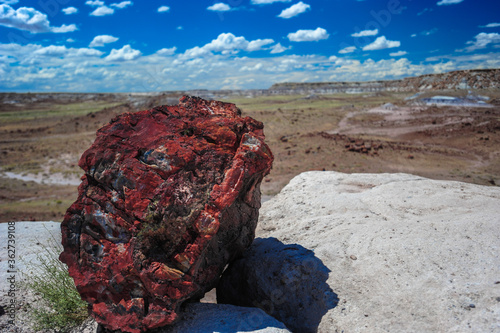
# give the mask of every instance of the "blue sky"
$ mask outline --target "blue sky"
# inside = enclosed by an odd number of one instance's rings
[[[500,67],[500,0],[237,0],[207,1],[153,0],[145,1],[73,0],[0,0],[0,91],[137,92],[197,89],[238,89],[267,88],[277,82],[353,81],[383,80],[463,69]]]

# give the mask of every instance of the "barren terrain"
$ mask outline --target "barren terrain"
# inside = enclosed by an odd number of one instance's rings
[[[435,106],[417,103],[415,99],[409,99],[415,92],[377,92],[346,94],[248,96],[227,94],[215,96],[219,100],[235,103],[247,115],[264,122],[267,141],[275,156],[273,171],[265,179],[261,187],[264,194],[270,196],[276,194],[294,176],[304,171],[315,170],[333,170],[350,173],[366,173],[405,172],[436,179],[456,180],[485,185],[500,185],[500,91],[495,89],[473,91],[473,95],[488,97],[489,107],[451,106]],[[176,104],[180,93],[150,94],[0,94],[0,222],[15,220],[48,220],[61,221],[65,211],[76,198],[78,181],[83,172],[77,166],[79,155],[93,143],[96,130],[118,114],[137,111],[164,104]],[[430,91],[422,97],[438,95],[466,97],[468,90]]]

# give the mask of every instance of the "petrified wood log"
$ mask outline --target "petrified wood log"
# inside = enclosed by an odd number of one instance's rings
[[[260,183],[271,167],[273,156],[264,141],[263,124],[249,117],[242,118],[240,110],[232,104],[184,96],[176,106],[163,106],[140,112],[122,114],[98,131],[96,141],[81,157],[79,165],[85,172],[80,186],[78,199],[68,210],[61,225],[64,250],[59,258],[67,265],[82,298],[89,303],[93,316],[108,329],[136,333],[170,324],[177,319],[179,306],[186,300],[200,297],[216,284],[226,264],[242,253],[253,242],[260,204]]]

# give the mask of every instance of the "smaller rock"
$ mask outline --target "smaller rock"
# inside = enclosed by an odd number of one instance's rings
[[[270,316],[260,309],[254,308],[248,308],[222,304],[198,303],[191,303],[186,305],[181,314],[182,320],[170,327],[163,328],[159,333],[174,333],[197,332],[238,332],[279,333],[283,333],[290,332],[283,323]]]
[[[285,245],[274,238],[256,239],[248,251],[244,253],[243,257],[229,265],[217,287],[217,302],[243,306],[252,306],[259,307],[275,318],[281,321],[294,332],[316,332],[319,324],[324,314],[337,305],[339,299],[326,282],[328,278],[329,269],[315,256],[314,252],[296,244]]]

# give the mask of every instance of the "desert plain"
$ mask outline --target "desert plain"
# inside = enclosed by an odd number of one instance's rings
[[[13,221],[61,221],[66,210],[76,198],[79,181],[84,172],[77,166],[80,156],[93,142],[97,130],[119,114],[143,110],[166,104],[175,104],[184,93],[234,103],[242,110],[242,114],[264,122],[266,139],[275,157],[273,168],[262,184],[261,189],[265,199],[277,194],[293,177],[305,171],[318,170],[332,170],[347,173],[409,173],[433,179],[452,180],[484,185],[500,186],[500,91],[496,89],[436,89],[424,91],[370,91],[309,94],[277,93],[266,94],[199,91],[189,92],[91,94],[63,93],[0,93],[0,222]],[[437,96],[464,98],[472,97],[485,101],[484,105],[439,104],[425,103],[425,99]]]

